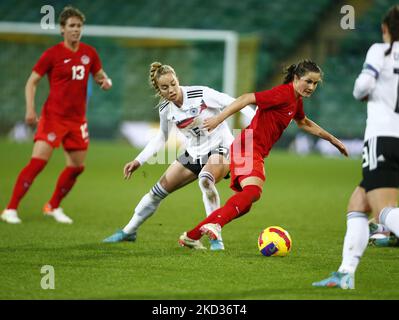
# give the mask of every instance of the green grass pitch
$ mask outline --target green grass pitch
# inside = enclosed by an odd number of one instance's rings
[[[262,197],[247,215],[227,225],[222,231],[226,247],[225,252],[200,252],[178,247],[177,241],[180,234],[198,223],[205,215],[198,185],[193,183],[169,196],[161,205],[158,211],[140,229],[136,243],[104,244],[100,241],[128,222],[136,204],[158,179],[167,165],[146,165],[139,169],[130,181],[123,181],[122,170],[125,163],[133,158],[138,152],[125,143],[92,142],[87,159],[86,170],[62,205],[66,213],[74,219],[74,225],[61,225],[41,214],[41,208],[50,197],[59,173],[64,165],[62,150],[57,150],[20,205],[19,214],[23,222],[20,226],[0,222],[0,299],[248,299],[260,300],[293,299],[399,299],[399,271],[398,248],[368,248],[356,273],[356,290],[322,289],[313,288],[310,283],[325,277],[339,266],[346,223],[345,212],[350,194],[360,178],[360,159],[326,158],[316,155],[303,157],[275,150],[265,162],[267,180]],[[16,144],[2,139],[0,143],[0,206],[4,207],[10,196],[16,176],[30,158],[32,143]],[[260,255],[257,249],[257,237],[262,229],[272,225],[282,226],[291,234],[293,245],[291,255],[283,258],[267,258]],[[43,275],[40,271],[43,265],[52,265],[55,271],[55,290],[43,290],[40,285]],[[232,193],[226,179],[217,185],[223,204]]]

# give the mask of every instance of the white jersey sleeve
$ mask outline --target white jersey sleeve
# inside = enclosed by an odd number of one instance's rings
[[[380,73],[383,67],[385,52],[387,50],[387,46],[386,44],[376,43],[371,46],[368,51],[366,57],[363,67],[362,73],[367,73],[374,77],[376,79],[378,79]]]
[[[223,109],[236,100],[227,94],[219,92],[213,89],[208,87],[204,87],[204,97],[206,104],[210,107],[214,108]]]
[[[252,108],[252,107],[248,105],[249,106],[247,106],[240,110],[240,111],[244,116],[248,118],[248,120],[252,120],[252,119],[256,113],[256,110]]]
[[[360,100],[366,97],[375,89],[376,81],[379,77],[381,70],[383,66],[386,45],[378,44],[373,44],[369,49],[367,53],[366,59],[364,63],[362,71],[356,80],[353,92],[353,94],[356,99]]]
[[[207,102],[209,102],[211,107],[212,106],[213,106],[217,108],[223,109],[228,106],[235,101],[235,98],[233,98],[227,94],[219,92],[213,89],[206,87],[206,92]],[[253,118],[256,112],[255,111],[252,107],[248,106],[247,106],[239,111],[250,120]]]
[[[168,139],[169,133],[169,129],[167,117],[167,112],[168,106],[164,107],[166,108],[160,109],[159,113],[160,119],[160,128],[156,136],[151,139],[146,146],[135,159],[142,165],[143,164],[163,147],[164,147]]]
[[[362,72],[357,78],[355,82],[354,90],[353,91],[353,95],[357,100],[361,100],[366,97],[372,92],[375,87],[376,83],[376,78],[368,73]]]

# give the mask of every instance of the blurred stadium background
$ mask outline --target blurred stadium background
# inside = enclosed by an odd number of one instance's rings
[[[239,46],[237,62],[237,79],[234,92],[237,96],[245,92],[266,89],[281,82],[282,67],[303,58],[311,58],[318,62],[325,73],[324,82],[314,97],[305,102],[308,115],[322,126],[343,139],[362,138],[366,116],[366,107],[352,98],[352,92],[354,81],[361,68],[367,49],[373,42],[380,41],[380,21],[383,14],[395,1],[389,0],[338,1],[334,0],[298,1],[280,0],[276,1],[256,0],[235,1],[225,0],[190,0],[184,1],[136,0],[132,1],[116,0],[43,1],[33,0],[18,1],[2,0],[0,4],[0,22],[20,22],[39,23],[44,15],[39,11],[43,5],[53,5],[57,17],[64,5],[72,4],[82,10],[86,16],[86,25],[123,26],[213,30],[231,30],[239,33]],[[158,122],[158,115],[154,108],[157,102],[147,81],[149,64],[155,60],[174,66],[183,85],[202,84],[223,91],[223,73],[224,43],[220,42],[141,39],[120,38],[116,33],[114,37],[82,37],[84,41],[96,47],[102,59],[104,68],[113,79],[114,89],[104,94],[95,85],[89,103],[88,114],[91,138],[114,139],[120,137],[120,126],[125,121],[141,121]],[[45,49],[61,40],[60,36],[17,34],[0,32],[0,65],[3,75],[0,79],[0,135],[6,135],[16,123],[24,119],[24,86],[34,64]],[[344,15],[340,13],[341,7],[348,4],[355,8],[355,29],[342,30],[340,21]],[[47,93],[47,81],[42,81],[37,94],[36,105],[39,111]],[[278,146],[287,146],[297,133],[296,127],[291,125]]]
[[[203,84],[223,91],[224,43],[209,41],[182,41],[174,39],[128,39],[115,37],[83,37],[83,41],[97,47],[106,71],[113,78],[114,88],[106,93],[93,85],[88,108],[89,126],[92,142],[87,160],[87,169],[62,206],[75,221],[72,227],[58,224],[43,217],[40,210],[50,195],[64,162],[62,151],[58,150],[22,202],[19,213],[24,222],[18,227],[0,222],[1,243],[0,248],[0,299],[260,299],[330,299],[339,300],[380,299],[387,300],[398,299],[399,268],[396,248],[370,248],[362,259],[357,276],[357,289],[348,292],[312,288],[311,283],[324,277],[340,264],[347,200],[361,176],[360,159],[328,158],[315,154],[304,157],[278,149],[266,160],[267,190],[247,216],[228,226],[223,237],[228,250],[214,254],[183,250],[177,246],[178,236],[204,217],[202,200],[196,182],[169,196],[161,206],[158,213],[141,227],[139,241],[108,246],[101,244],[102,239],[127,223],[134,207],[168,166],[164,164],[141,167],[130,182],[122,179],[122,166],[140,151],[122,139],[121,126],[126,121],[145,122],[155,128],[158,122],[157,101],[147,81],[149,64],[155,60],[174,65],[182,84]],[[366,116],[366,105],[352,98],[353,83],[361,69],[367,49],[373,42],[380,41],[380,19],[395,0],[339,0],[240,0],[130,0],[82,0],[76,1],[0,0],[0,30],[4,22],[40,24],[43,15],[39,12],[43,5],[53,5],[57,16],[65,5],[72,4],[85,12],[87,25],[170,28],[205,30],[231,30],[239,35],[235,94],[266,89],[281,82],[282,67],[304,58],[313,58],[325,72],[324,82],[311,99],[305,100],[305,108],[310,117],[342,139],[362,139]],[[16,123],[23,121],[25,111],[24,86],[33,66],[43,51],[61,40],[60,36],[0,32],[0,123],[0,211],[6,205],[17,175],[30,157],[32,141],[19,144],[6,138]],[[264,259],[257,251],[257,238],[261,229],[271,225],[279,225],[289,231],[294,242],[292,254],[284,259]],[[54,266],[56,271],[56,290],[42,290],[40,269],[44,265]],[[341,30],[341,7],[350,4],[355,8],[355,30]],[[285,149],[299,134],[293,124],[284,134],[278,146]],[[42,79],[37,93],[36,106],[39,111],[47,95],[47,81]],[[222,203],[231,195],[227,179],[217,184]]]

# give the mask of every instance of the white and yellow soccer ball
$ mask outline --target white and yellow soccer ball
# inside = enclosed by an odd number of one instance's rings
[[[292,241],[290,236],[288,232],[282,228],[278,226],[270,226],[261,232],[258,238],[258,247],[261,254],[268,257],[273,256],[282,256],[280,257],[286,256],[290,253],[292,246]]]

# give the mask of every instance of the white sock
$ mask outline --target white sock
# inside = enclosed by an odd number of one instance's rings
[[[377,225],[377,228],[375,232],[373,233],[383,233],[391,231],[384,225],[379,223],[375,225]]]
[[[385,207],[381,212],[379,216],[379,221],[389,229],[389,231],[393,232],[398,238],[399,236],[399,208],[391,207]]]
[[[123,228],[123,232],[130,234],[135,233],[139,227],[143,224],[145,220],[149,218],[156,210],[159,206],[161,202],[168,194],[168,193],[158,182],[151,190],[150,192],[143,196],[143,197],[136,207],[133,216],[127,225]]]
[[[340,272],[354,274],[359,263],[360,259],[364,252],[367,247],[369,236],[368,217],[365,213],[359,212],[350,212],[347,216],[347,229],[344,241],[343,252],[343,259],[341,265],[338,270]]]
[[[207,217],[214,211],[220,207],[220,198],[217,190],[215,184],[215,180],[212,174],[206,171],[202,171],[198,176],[199,180],[198,182],[203,196],[203,201],[205,208]]]
[[[215,179],[211,173],[206,171],[201,171],[198,177],[199,179],[199,185],[203,195],[203,201],[205,208],[207,217],[214,211],[220,208],[220,197],[215,185]]]

